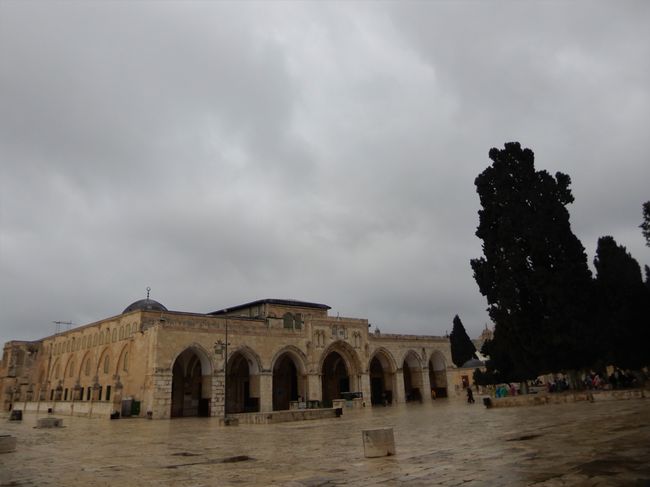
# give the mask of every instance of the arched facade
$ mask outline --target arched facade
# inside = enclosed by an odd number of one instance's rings
[[[428,399],[432,389],[442,398],[447,386],[447,364],[451,364],[449,344],[447,338],[369,333],[367,320],[328,316],[326,305],[285,300],[262,300],[207,314],[172,311],[144,299],[143,303],[117,316],[58,334],[38,342],[9,342],[4,351],[23,350],[0,368],[1,390],[13,392],[2,397],[5,409],[17,398],[26,402],[33,396],[35,409],[74,414],[104,415],[118,412],[156,418],[255,413],[328,406],[337,400],[379,406]]]

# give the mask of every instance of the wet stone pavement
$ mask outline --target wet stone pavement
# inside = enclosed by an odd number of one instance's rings
[[[251,486],[321,487],[328,486],[525,486],[650,486],[650,400],[644,399],[588,403],[577,403],[487,410],[478,402],[470,406],[458,400],[440,400],[430,403],[344,412],[342,418],[267,425],[220,426],[215,418],[189,418],[172,420],[63,418],[64,429],[35,429],[36,414],[25,414],[22,422],[8,422],[6,415],[0,418],[0,433],[18,437],[17,452],[0,455],[0,486]],[[396,456],[364,459],[361,430],[391,426],[394,430]]]

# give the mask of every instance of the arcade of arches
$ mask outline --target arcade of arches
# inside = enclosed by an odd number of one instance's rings
[[[348,393],[368,391],[366,399],[371,406],[383,406],[399,402],[423,401],[430,394],[434,397],[447,397],[446,365],[442,353],[434,352],[424,367],[418,354],[411,350],[405,355],[400,369],[391,353],[385,349],[374,354],[369,361],[368,367],[364,369],[352,352],[345,347],[335,347],[323,356],[319,373],[311,374],[305,373],[306,365],[298,354],[287,352],[280,353],[273,363],[271,373],[264,372],[257,362],[257,358],[247,351],[236,351],[229,356],[225,388],[226,414],[250,413],[262,411],[264,383],[270,381],[270,407],[265,409],[274,411],[287,410],[307,403],[307,398],[311,397],[310,406],[331,407],[333,400],[349,397]],[[210,361],[208,356],[201,357],[201,352],[189,348],[180,353],[174,363],[172,373],[171,417],[210,416],[210,398],[211,382],[217,378],[205,372],[200,363]],[[317,393],[309,394],[314,384],[318,384]],[[366,388],[363,383],[365,377],[369,381]]]

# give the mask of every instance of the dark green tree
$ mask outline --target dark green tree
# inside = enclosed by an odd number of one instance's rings
[[[452,360],[457,367],[461,367],[464,363],[473,358],[476,358],[476,349],[473,343],[467,334],[465,329],[458,315],[455,315],[453,322],[453,326],[452,331],[449,337],[450,341]]]
[[[627,252],[625,247],[619,246],[611,235],[599,238],[594,263],[597,273],[595,284],[596,306],[595,322],[599,331],[601,352],[606,364],[613,364],[623,368],[637,369],[650,364],[650,353],[647,346],[650,341],[649,310],[650,294],[644,283],[638,262]]]
[[[643,235],[646,240],[646,245],[650,247],[650,201],[646,201],[642,206],[643,221],[640,226]]]
[[[488,154],[493,163],[475,179],[475,183],[482,208],[479,212],[479,224],[476,234],[483,242],[484,256],[471,261],[475,279],[482,294],[487,298],[489,314],[495,324],[494,338],[487,345],[489,355],[488,372],[498,372],[504,380],[520,380],[532,378],[546,372],[578,369],[594,360],[590,330],[588,326],[592,280],[583,246],[571,230],[567,205],[573,202],[569,176],[559,172],[553,177],[545,171],[535,171],[534,154],[530,149],[522,149],[518,142],[506,143],[503,150],[492,148]]]

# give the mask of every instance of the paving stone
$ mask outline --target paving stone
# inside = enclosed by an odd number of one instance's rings
[[[4,433],[18,437],[21,451],[0,457],[0,485],[133,486],[181,487],[270,485],[294,487],[371,486],[411,486],[457,485],[467,487],[482,485],[551,487],[558,486],[650,486],[650,399],[489,409],[450,401],[348,411],[340,418],[271,425],[241,425],[236,428],[220,427],[214,418],[186,418],[168,421],[149,421],[145,419],[122,419],[115,421],[74,417],[66,418],[66,429],[34,429],[38,417],[27,412],[21,422],[1,422]],[[362,429],[393,427],[397,454],[391,457],[365,458],[361,436]],[[222,459],[247,457],[246,461],[224,463]],[[9,459],[19,453],[20,461]]]

